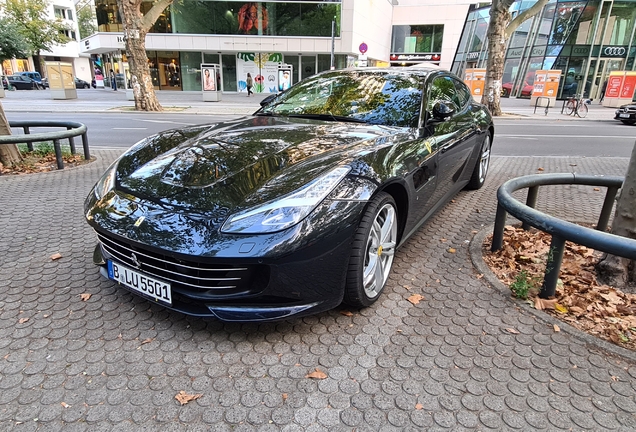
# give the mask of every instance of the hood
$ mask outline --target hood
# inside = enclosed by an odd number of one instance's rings
[[[323,172],[349,159],[358,147],[375,145],[377,139],[397,133],[396,128],[360,124],[276,117],[255,116],[225,123],[167,131],[152,138],[144,145],[136,146],[119,160],[117,174],[117,188],[133,195],[165,205],[205,211],[231,210],[250,207],[293,191]]]

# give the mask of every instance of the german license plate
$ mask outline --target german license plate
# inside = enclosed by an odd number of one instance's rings
[[[109,278],[144,296],[164,304],[172,305],[171,292],[171,287],[170,283],[146,275],[121,264],[108,260],[108,272]]]
[[[630,114],[624,113],[620,114],[619,113],[619,117],[624,118],[630,118]]]

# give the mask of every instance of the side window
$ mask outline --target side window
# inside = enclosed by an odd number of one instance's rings
[[[463,108],[467,105],[471,98],[471,93],[467,86],[462,82],[456,79],[454,79],[457,97],[459,104],[459,108]]]
[[[427,109],[431,111],[435,102],[440,101],[453,102],[458,109],[463,106],[459,102],[456,91],[454,80],[448,76],[442,76],[434,79],[430,87],[428,97]]]

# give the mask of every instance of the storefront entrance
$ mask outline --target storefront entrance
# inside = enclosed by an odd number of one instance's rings
[[[623,70],[624,58],[610,58],[608,59],[601,59],[595,73],[596,74],[593,83],[590,94],[590,97],[596,100],[600,100],[603,84],[608,78],[611,71]]]

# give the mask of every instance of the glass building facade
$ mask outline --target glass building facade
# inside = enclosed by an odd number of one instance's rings
[[[201,0],[184,0],[174,3],[165,10],[150,30],[150,34],[177,34],[201,36],[225,36],[306,37],[332,39],[332,20],[336,23],[334,31],[336,37],[340,37],[340,27],[342,7],[341,0],[305,0],[285,1],[271,0],[260,2]],[[258,57],[260,53],[188,51],[169,50],[161,51],[147,50],[148,60],[155,89],[168,90],[201,91],[201,63],[211,63],[220,64],[222,69],[222,91],[241,91],[242,58],[249,55]],[[266,61],[293,65],[293,83],[321,71],[331,69],[331,54],[271,53]],[[121,17],[116,0],[95,0],[98,32],[106,33],[123,32]],[[122,52],[104,56],[99,63],[107,71],[113,68],[116,74],[124,74],[116,58],[125,58]],[[350,61],[346,55],[334,55],[335,68],[345,68]],[[142,2],[142,12],[148,12],[153,2]]]
[[[603,84],[612,71],[623,70],[636,70],[636,0],[599,0],[573,1],[553,0],[546,5],[539,14],[525,21],[512,35],[508,41],[503,77],[504,95],[526,96],[528,87],[534,83],[534,71],[544,69],[562,70],[558,97],[563,98],[578,94],[591,98],[599,98]],[[487,57],[487,32],[489,16],[489,7],[472,10],[468,16],[454,61],[452,71],[462,76],[466,68],[485,68]],[[535,1],[516,1],[510,9],[513,17],[533,5]]]

